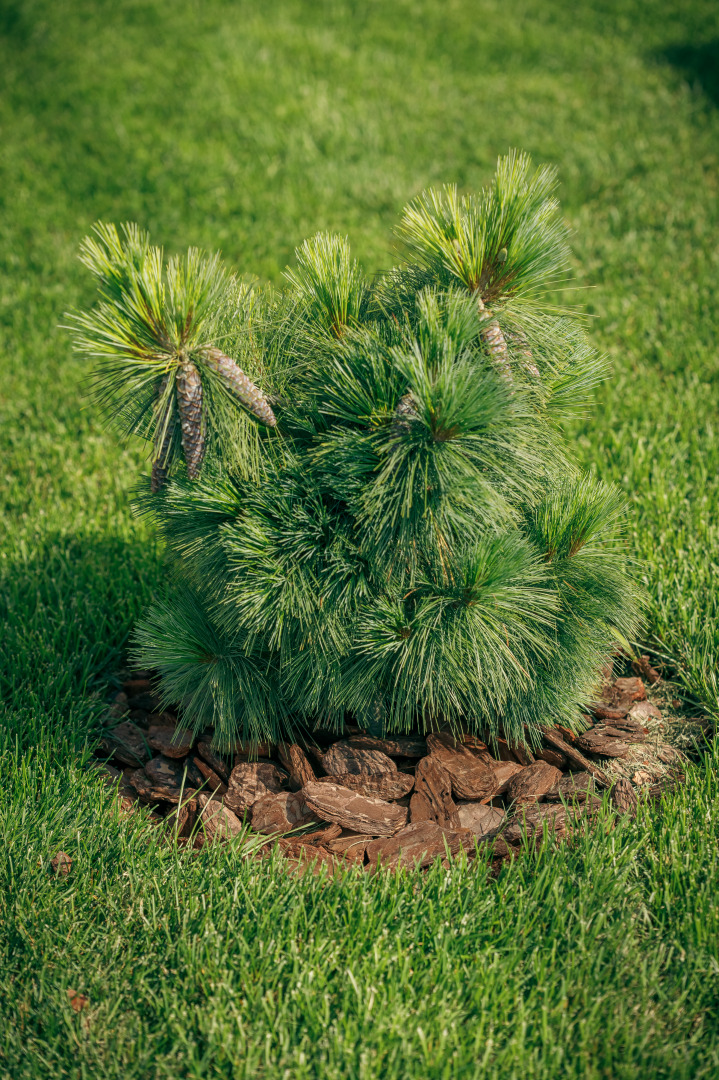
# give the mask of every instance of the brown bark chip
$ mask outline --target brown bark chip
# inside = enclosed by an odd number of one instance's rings
[[[124,721],[116,726],[103,739],[101,745],[103,752],[113,756],[115,760],[121,764],[136,768],[145,764],[151,756],[142,730],[131,721]]]
[[[652,666],[648,655],[641,655],[638,659],[632,662],[632,667],[636,674],[644,679],[651,684],[657,683],[661,677],[659,671]]]
[[[516,762],[507,760],[503,760],[491,764],[491,768],[494,775],[496,787],[492,792],[491,797],[492,798],[502,795],[507,791],[511,778],[521,772],[524,767]]]
[[[318,781],[307,784],[302,791],[302,795],[310,811],[321,820],[338,823],[343,828],[376,836],[390,836],[403,827],[407,821],[408,809],[381,800],[360,795],[350,789],[331,783],[322,783]]]
[[[170,816],[172,825],[177,827],[177,833],[178,837],[187,838],[192,834],[195,824],[199,807],[198,800],[195,798],[185,799],[183,796],[183,799],[177,806]]]
[[[571,767],[576,770],[589,772],[600,786],[607,788],[611,784],[605,773],[565,740],[556,728],[542,728],[544,738],[550,745],[564,753]]]
[[[327,849],[333,854],[342,856],[347,861],[354,864],[363,864],[367,845],[375,839],[371,836],[366,834],[352,833],[326,842]]]
[[[254,830],[269,834],[288,832],[301,826],[308,824],[313,820],[313,816],[306,806],[300,794],[296,792],[282,792],[278,794],[262,796],[253,803],[251,810],[251,823]]]
[[[448,733],[430,734],[427,739],[430,756],[437,760],[450,776],[453,792],[458,798],[471,800],[495,796],[498,784],[493,768]]]
[[[422,792],[414,792],[411,797],[409,807],[409,814],[410,822],[414,824],[421,821],[436,821],[436,817],[431,803],[427,795]]]
[[[464,846],[470,848],[474,841],[474,835],[467,830],[444,830],[435,822],[426,821],[409,825],[390,838],[376,840],[367,844],[367,858],[370,866],[374,867],[379,863],[384,869],[392,869],[400,865],[419,869],[430,864],[435,859],[446,855],[447,851],[454,855]]]
[[[638,799],[635,789],[629,780],[625,778],[620,778],[616,783],[612,789],[611,794],[612,803],[619,812],[633,816],[636,814]]]
[[[364,749],[375,750],[394,757],[420,758],[426,755],[427,751],[426,739],[418,736],[395,736],[384,739],[364,734],[357,734],[349,737],[346,743],[358,749]]]
[[[358,775],[375,775],[396,770],[396,765],[388,755],[376,750],[360,749],[346,741],[340,741],[333,744],[321,757],[322,765],[326,773],[336,777],[347,774]]]
[[[628,696],[633,701],[640,701],[646,699],[646,688],[641,678],[635,677],[617,678],[612,687],[612,691],[613,695],[623,697]]]
[[[198,796],[199,814],[198,821],[200,834],[204,837],[205,843],[230,839],[239,834],[242,830],[241,822],[231,809],[218,800],[201,792]]]
[[[198,770],[205,782],[205,788],[208,792],[223,795],[227,793],[228,787],[212,768],[200,757],[198,756],[193,758],[193,763]]]
[[[594,793],[594,778],[587,772],[574,772],[561,777],[557,787],[547,794],[547,801],[557,801],[561,800],[583,802]]]
[[[415,777],[415,791],[425,797],[431,809],[435,821],[443,828],[459,828],[459,820],[456,805],[452,797],[452,781],[449,774],[436,755],[431,754],[418,762]]]
[[[316,779],[314,771],[305,753],[298,744],[285,744],[279,744],[278,753],[281,762],[289,774],[289,785],[292,791],[299,791],[308,783],[312,782]]]
[[[199,739],[197,746],[197,753],[223,782],[227,783],[231,771],[231,767],[226,759],[212,747],[211,740],[207,739]]]
[[[536,759],[532,751],[527,744],[518,743],[511,746],[511,750],[519,764],[526,766],[533,764]]]
[[[468,829],[479,839],[485,838],[494,834],[500,827],[505,819],[505,815],[503,811],[495,807],[476,802],[458,803],[458,813],[460,827]]]
[[[585,752],[600,756],[614,758],[625,757],[630,747],[628,743],[617,737],[619,733],[613,729],[598,726],[581,736],[577,741],[578,747]]]
[[[241,816],[260,798],[266,795],[280,793],[284,787],[285,776],[278,767],[269,762],[245,762],[237,763],[230,774],[227,793],[224,798],[225,804]]]
[[[403,772],[396,771],[375,775],[356,775],[346,774],[338,776],[331,776],[319,778],[318,783],[335,783],[348,788],[360,794],[388,801],[393,801],[403,798],[411,792],[414,786],[414,776]]]
[[[627,719],[633,721],[642,726],[649,720],[661,721],[663,717],[659,708],[655,705],[647,701],[641,701],[635,703],[630,710]]]
[[[567,767],[567,757],[558,750],[543,748],[537,751],[537,758],[561,770]]]
[[[528,802],[535,802],[551,792],[553,788],[557,786],[561,777],[561,773],[559,769],[542,761],[537,761],[512,777],[507,788],[507,799],[520,804]]]
[[[525,807],[511,819],[501,834],[507,844],[519,844],[523,837],[532,837],[542,833],[546,821],[548,830],[560,838],[566,834],[569,815],[564,807],[556,803],[533,804]]]
[[[145,768],[137,770],[130,774],[129,779],[131,784],[142,798],[147,801],[164,800],[174,802],[179,800],[183,782],[184,766],[177,762],[162,755],[158,755],[146,764]],[[190,786],[186,780],[185,785],[185,794]]]
[[[50,865],[52,873],[58,877],[64,877],[70,874],[72,867],[72,860],[70,856],[63,851],[58,851],[51,861]]]
[[[159,751],[168,757],[175,759],[183,758],[188,754],[192,747],[194,739],[191,729],[154,723],[149,726],[147,740],[152,748]]]

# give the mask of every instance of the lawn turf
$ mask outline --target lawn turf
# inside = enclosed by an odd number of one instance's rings
[[[238,271],[278,282],[296,244],[320,227],[342,231],[370,271],[392,263],[391,229],[404,202],[428,184],[455,180],[465,190],[487,181],[497,156],[513,144],[559,166],[564,213],[573,227],[579,290],[557,298],[586,307],[594,340],[615,362],[615,378],[597,394],[597,410],[573,428],[579,460],[624,487],[632,503],[631,543],[650,598],[644,638],[672,661],[688,694],[717,716],[719,459],[716,283],[719,278],[719,23],[714,4],[493,2],[168,2],[6,1],[0,8],[0,603],[0,747],[0,1077],[272,1077],[710,1077],[719,1072],[716,761],[703,762],[688,789],[632,830],[597,836],[531,867],[512,869],[493,887],[468,868],[414,880],[289,881],[279,869],[260,870],[226,848],[193,858],[147,842],[141,824],[121,827],[103,790],[81,770],[109,677],[121,660],[132,623],[161,578],[161,555],[148,527],[131,516],[128,499],[143,457],[104,430],[86,396],[86,367],[70,351],[62,313],[92,300],[92,284],[76,260],[77,244],[95,220],[138,220],[171,252],[191,244],[220,249]],[[50,880],[44,866],[60,846],[76,860],[70,880]],[[77,1015],[68,1007],[68,987],[88,995],[90,1006]]]

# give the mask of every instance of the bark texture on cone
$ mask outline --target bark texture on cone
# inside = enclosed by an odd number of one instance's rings
[[[513,381],[507,344],[505,338],[497,320],[492,317],[492,313],[486,307],[481,297],[477,296],[477,305],[480,313],[490,317],[489,322],[484,322],[480,330],[480,337],[487,347],[491,357],[501,376],[509,381]]]
[[[271,427],[276,426],[276,419],[270,406],[262,392],[244,373],[234,360],[227,356],[218,349],[212,347],[207,354],[207,361],[222,377],[248,411],[264,424]]]
[[[196,367],[192,362],[186,361],[181,364],[176,375],[176,384],[178,405],[180,416],[183,451],[189,476],[192,480],[197,478],[204,453],[205,445],[203,430],[203,395],[201,377]]]
[[[529,374],[536,378],[540,377],[540,372],[534,361],[533,354],[526,337],[522,333],[518,331],[509,335],[511,342],[518,350],[520,354],[522,366]]]

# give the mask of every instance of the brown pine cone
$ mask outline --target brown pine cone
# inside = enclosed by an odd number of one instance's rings
[[[234,392],[245,408],[264,424],[271,427],[276,426],[276,419],[272,410],[261,390],[249,379],[233,360],[216,348],[211,348],[207,354],[207,360],[210,364],[224,379]]]
[[[501,376],[509,381],[513,381],[509,358],[507,343],[497,320],[491,317],[491,313],[486,307],[481,297],[477,296],[477,305],[480,313],[490,316],[490,321],[483,324],[480,330],[480,337],[487,346],[493,361]]]
[[[205,441],[203,431],[203,396],[201,378],[195,365],[189,361],[185,361],[180,364],[176,377],[176,387],[182,434],[182,444],[189,477],[193,479],[197,479],[205,448]]]

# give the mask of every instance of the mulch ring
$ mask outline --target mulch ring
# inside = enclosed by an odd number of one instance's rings
[[[97,768],[116,792],[124,812],[132,813],[140,803],[151,808],[151,820],[194,849],[233,838],[249,825],[251,831],[267,838],[264,855],[276,844],[294,868],[352,865],[368,870],[401,865],[425,868],[438,858],[447,860],[462,851],[473,857],[479,846],[491,845],[493,871],[547,831],[562,840],[573,820],[593,818],[607,793],[616,812],[633,814],[641,797],[654,798],[683,781],[687,753],[703,741],[704,723],[678,716],[669,689],[644,657],[635,676],[606,679],[600,699],[590,706],[587,731],[580,736],[559,725],[543,729],[543,746],[533,751],[500,739],[491,748],[473,735],[456,737],[449,732],[379,738],[348,726],[342,737],[317,730],[305,743],[254,746],[238,743],[230,754],[214,750],[211,731],[194,738],[172,712],[159,712],[150,672],[126,680],[109,709],[111,723],[97,751]]]

